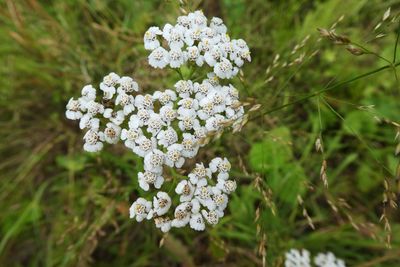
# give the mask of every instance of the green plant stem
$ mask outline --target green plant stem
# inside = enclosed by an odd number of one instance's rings
[[[396,42],[394,48],[393,65],[396,61],[397,54],[397,50],[400,34],[400,22],[397,30],[397,33]]]
[[[333,85],[326,88],[310,94],[304,97],[298,99],[294,101],[283,105],[264,112],[256,116],[249,119],[250,120],[254,120],[264,116],[271,113],[281,110],[285,108],[304,101],[319,95],[322,93],[336,89],[342,86],[372,75],[380,72],[387,69],[391,68],[395,68],[400,65],[400,62],[399,62],[395,64],[389,64],[366,73],[357,76],[347,80],[338,83]]]

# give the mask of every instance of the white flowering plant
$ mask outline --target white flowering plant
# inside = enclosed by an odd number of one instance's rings
[[[216,157],[207,164],[199,163],[185,176],[166,179],[166,168],[181,169],[185,167],[185,160],[195,158],[200,148],[206,146],[211,137],[230,127],[238,128],[244,116],[244,108],[239,98],[239,91],[227,80],[237,75],[244,62],[251,60],[249,48],[243,39],[231,40],[227,33],[227,28],[220,18],[212,18],[210,23],[201,11],[196,11],[185,16],[178,17],[176,25],[166,24],[162,30],[158,27],[150,27],[144,35],[144,48],[151,51],[148,57],[148,63],[154,68],[170,68],[178,71],[182,79],[176,82],[172,88],[150,93],[141,92],[139,85],[133,78],[111,72],[103,78],[98,90],[91,85],[84,86],[78,99],[71,98],[66,107],[66,118],[79,121],[79,128],[85,131],[83,149],[89,152],[98,152],[103,149],[104,143],[115,144],[122,141],[129,150],[143,159],[143,171],[137,174],[139,187],[148,194],[150,198],[140,197],[135,200],[129,210],[130,217],[139,222],[153,219],[156,227],[167,233],[172,227],[179,228],[188,225],[196,231],[206,230],[206,224],[214,226],[223,216],[228,203],[229,195],[235,191],[237,184],[229,176],[231,165],[227,158]],[[193,73],[204,65],[208,73],[205,78],[192,79]],[[184,79],[179,69],[184,65],[192,70],[189,79]],[[174,198],[178,203],[173,206]],[[169,186],[165,182],[172,182]]]

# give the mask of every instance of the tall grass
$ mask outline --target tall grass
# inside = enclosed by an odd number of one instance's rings
[[[199,153],[197,161],[207,160],[216,155],[227,154],[234,163],[233,174],[240,185],[230,204],[228,214],[218,226],[200,234],[187,230],[174,230],[165,237],[151,224],[137,224],[128,219],[128,206],[138,194],[136,173],[141,168],[137,158],[118,146],[97,155],[82,152],[82,134],[64,116],[65,105],[71,95],[77,96],[84,83],[98,83],[103,74],[113,71],[135,77],[146,92],[173,86],[170,75],[149,68],[142,42],[143,33],[150,25],[161,25],[181,14],[179,1],[108,1],[104,0],[82,1],[16,1],[6,0],[0,3],[0,123],[0,163],[1,191],[0,266],[185,266],[260,266],[264,262],[269,266],[282,266],[284,252],[293,247],[306,248],[312,251],[331,250],[351,266],[398,266],[400,253],[400,220],[398,210],[393,208],[398,192],[398,158],[394,156],[399,108],[399,88],[392,66],[354,81],[341,83],[383,67],[388,63],[372,55],[357,56],[320,38],[316,28],[328,28],[345,14],[336,27],[338,32],[360,43],[368,39],[385,10],[391,5],[393,17],[399,9],[398,1],[305,1],[269,1],[255,0],[191,1],[189,6],[203,8],[207,14],[222,16],[233,37],[243,37],[252,49],[253,62],[247,65],[235,83],[248,102],[262,104],[261,109],[253,112],[243,130],[235,135],[228,133]],[[396,27],[386,27],[387,36],[366,44],[368,48],[391,60],[395,55]],[[318,138],[323,148],[316,152],[315,143]],[[293,51],[295,45],[305,43]]]

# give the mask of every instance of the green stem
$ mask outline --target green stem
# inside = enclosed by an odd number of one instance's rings
[[[366,73],[357,76],[339,83],[333,85],[326,88],[310,94],[304,97],[298,99],[294,101],[283,105],[272,109],[261,113],[261,114],[251,118],[250,120],[254,120],[263,116],[283,109],[289,106],[299,103],[316,96],[320,95],[320,94],[337,88],[361,79],[365,77],[370,76],[377,73],[390,68],[395,68],[400,65],[400,62],[399,62],[395,64],[389,64]]]
[[[393,64],[396,62],[397,53],[397,49],[400,35],[400,24],[399,22],[398,31],[397,29],[397,34],[396,41],[394,49]]]

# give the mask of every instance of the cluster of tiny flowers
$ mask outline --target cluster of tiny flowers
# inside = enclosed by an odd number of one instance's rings
[[[198,231],[204,230],[206,224],[215,225],[223,215],[228,202],[228,195],[236,190],[236,183],[229,179],[230,164],[226,158],[214,158],[206,169],[203,164],[197,164],[186,180],[180,180],[175,189],[179,203],[171,214],[167,214],[172,206],[172,197],[161,190],[165,181],[164,174],[166,168],[181,169],[187,159],[196,157],[200,147],[204,147],[211,138],[231,126],[236,127],[243,119],[244,109],[239,99],[239,91],[233,86],[219,84],[219,78],[227,79],[233,77],[246,60],[250,61],[250,52],[244,40],[230,40],[226,33],[226,27],[219,18],[213,18],[208,27],[206,17],[199,11],[178,18],[178,24],[174,26],[167,24],[162,31],[155,27],[151,27],[144,36],[145,48],[152,51],[149,57],[151,67],[162,68],[168,65],[174,69],[189,61],[194,61],[193,65],[201,66],[204,62],[214,68],[203,81],[181,80],[176,82],[173,88],[148,94],[140,94],[138,84],[130,77],[121,77],[115,73],[111,73],[104,77],[99,87],[101,93],[91,85],[84,86],[78,99],[71,98],[66,107],[66,118],[79,121],[79,127],[88,131],[84,136],[84,151],[95,152],[102,150],[104,143],[115,144],[121,140],[128,149],[143,159],[143,171],[137,174],[139,187],[145,191],[155,190],[153,201],[139,198],[130,207],[130,217],[139,222],[145,219],[154,219],[155,225],[165,233],[172,227],[178,228],[188,225]],[[169,45],[169,52],[160,46],[165,43]],[[166,42],[160,42],[160,35]]]
[[[243,116],[244,110],[239,101],[239,93],[232,85],[224,86],[218,84],[218,79],[211,75],[200,83],[187,80],[181,80],[176,83],[173,90],[156,91],[152,94],[138,94],[139,86],[131,77],[120,77],[113,72],[103,78],[100,88],[103,93],[102,97],[97,101],[97,90],[91,85],[85,86],[82,90],[80,98],[76,99],[71,98],[67,105],[66,118],[74,120],[80,120],[80,129],[88,129],[83,138],[85,142],[83,149],[89,152],[97,152],[103,148],[103,143],[115,144],[120,140],[134,153],[144,159],[144,171],[138,173],[138,184],[144,190],[149,192],[150,186],[160,190],[164,182],[164,167],[181,168],[187,158],[192,158],[196,156],[200,147],[205,145],[202,140],[211,134],[222,130]],[[235,190],[237,184],[229,179],[230,164],[227,159],[216,158],[211,161],[209,168],[205,168],[202,164],[197,164],[188,179],[180,182],[175,191],[179,194],[181,203],[176,208],[174,217],[171,221],[166,217],[162,217],[169,209],[171,205],[171,198],[164,192],[158,192],[153,202],[147,201],[141,198],[134,202],[130,211],[131,217],[135,217],[137,221],[154,218],[156,226],[167,232],[172,227],[182,227],[189,223],[194,230],[205,230],[204,220],[214,226],[223,215],[228,201],[227,195]],[[214,172],[217,176],[217,182],[215,186],[208,185]]]
[[[201,67],[205,63],[212,68],[214,73],[220,78],[225,79],[229,79],[235,76],[243,65],[245,60],[251,61],[250,51],[245,41],[241,39],[235,40],[230,38],[227,34],[227,28],[219,17],[213,17],[208,25],[207,19],[201,11],[196,11],[185,16],[178,17],[176,25],[166,24],[162,30],[158,27],[153,26],[148,29],[144,36],[144,41],[145,49],[152,51],[148,58],[150,65],[155,68],[163,68],[167,66],[174,68],[178,68],[188,62]]]
[[[296,249],[292,249],[285,254],[286,258],[285,261],[285,267],[309,267],[314,266],[311,264],[310,251],[303,249],[301,251]],[[320,267],[346,267],[345,263],[343,260],[336,258],[332,252],[328,252],[326,253],[318,253],[314,258],[314,262],[315,266]]]
[[[236,190],[236,182],[229,179],[230,162],[227,159],[215,158],[210,163],[207,169],[203,163],[197,164],[187,177],[179,182],[175,188],[175,192],[179,197],[179,203],[171,214],[168,213],[172,205],[171,197],[165,192],[160,191],[154,196],[152,201],[144,198],[139,198],[134,202],[130,208],[130,218],[134,218],[139,222],[145,219],[149,220],[153,219],[157,228],[160,228],[162,232],[168,232],[172,227],[179,228],[189,225],[193,229],[197,231],[204,231],[207,224],[214,226],[224,215],[224,211],[227,206],[228,200],[228,195]]]

